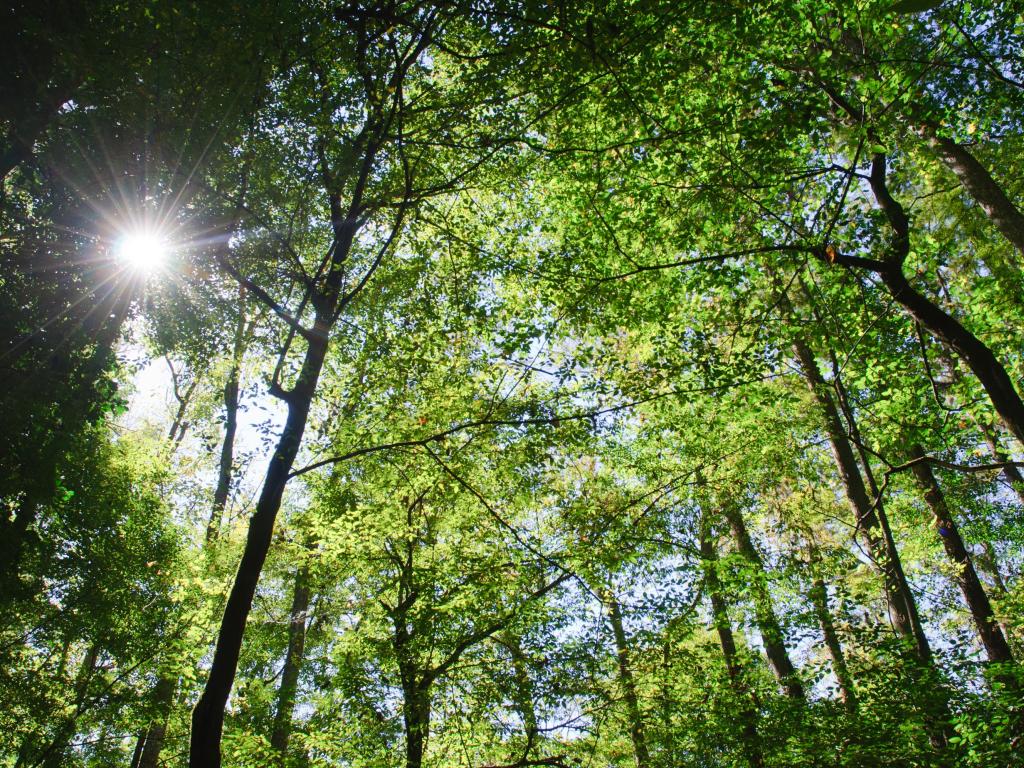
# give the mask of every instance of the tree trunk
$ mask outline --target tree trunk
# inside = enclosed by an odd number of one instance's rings
[[[423,760],[429,728],[431,704],[430,699],[429,684],[425,682],[416,684],[404,693],[403,708],[403,714],[406,738],[406,768],[421,768]]]
[[[288,745],[292,729],[292,719],[298,685],[298,681],[303,661],[307,626],[307,617],[311,596],[308,565],[302,565],[297,569],[294,582],[293,598],[290,613],[288,645],[283,669],[271,739],[271,745],[283,755],[287,754]]]
[[[508,650],[512,659],[516,685],[515,702],[522,718],[526,737],[526,743],[521,760],[527,759],[533,747],[539,731],[535,705],[533,685],[529,675],[526,657],[522,649],[519,637],[508,631],[498,638],[498,642]]]
[[[234,460],[234,450],[239,402],[240,369],[245,345],[245,289],[240,287],[239,294],[239,316],[236,324],[232,360],[223,393],[225,412],[225,431],[219,463],[217,484],[215,489],[213,504],[206,534],[207,541],[214,539],[218,533],[229,496]]]
[[[647,768],[651,762],[643,726],[643,721],[629,657],[629,648],[622,621],[621,606],[611,591],[607,591],[604,596],[606,610],[615,640],[619,679],[628,713],[631,737],[637,768]]]
[[[947,313],[934,302],[912,287],[899,266],[892,265],[879,273],[882,280],[895,300],[913,317],[934,336],[956,352],[964,359],[987,393],[995,409],[1016,439],[1024,446],[1024,403],[1016,390],[1010,377],[991,349],[977,338],[955,318]]]
[[[915,602],[905,578],[891,536],[885,536],[876,511],[881,505],[872,505],[852,447],[848,439],[837,407],[811,350],[801,338],[794,342],[794,348],[809,387],[823,413],[826,431],[839,474],[858,529],[863,532],[871,556],[882,572],[892,625],[900,635],[912,643],[918,658],[928,663],[932,660],[930,647],[918,620]]]
[[[245,549],[225,609],[206,686],[193,712],[190,754],[190,768],[220,768],[220,744],[225,708],[237,669],[242,639],[261,571],[270,548],[276,516],[280,508],[285,487],[301,442],[315,390],[327,352],[326,333],[322,338],[314,337],[309,340],[301,372],[288,401],[288,416],[277,446],[271,459],[257,507],[251,519]],[[330,327],[318,313],[317,327]]]
[[[871,556],[882,572],[892,622],[895,629],[913,647],[913,654],[907,662],[914,679],[929,693],[929,701],[923,702],[925,723],[932,745],[937,749],[944,749],[950,734],[948,698],[937,676],[930,647],[917,611],[916,601],[907,581],[895,542],[879,499],[876,504],[871,503],[851,445],[846,436],[838,410],[818,367],[812,352],[802,340],[797,340],[794,346],[809,386],[824,414],[829,441],[858,527],[864,533]]]
[[[145,736],[145,743],[139,763],[139,768],[157,768],[160,762],[160,754],[166,733],[167,722],[173,701],[176,687],[176,681],[167,677],[161,677],[158,681],[155,691],[154,704],[157,712],[161,714],[161,719],[150,724]]]
[[[967,148],[951,139],[939,135],[934,126],[927,124],[919,128],[920,134],[942,161],[956,176],[1001,234],[1024,256],[1024,215],[1014,204],[984,166],[979,162]]]
[[[912,471],[924,495],[925,500],[934,517],[936,527],[946,552],[956,569],[956,581],[971,613],[980,638],[990,662],[1009,663],[1014,661],[1009,646],[994,618],[990,602],[978,577],[970,557],[939,485],[928,462],[921,461],[912,467]],[[911,459],[923,458],[926,454],[918,444],[911,449]]]
[[[323,291],[318,293],[313,331],[306,336],[307,348],[299,374],[290,392],[285,395],[288,411],[286,421],[266,474],[262,490],[249,526],[245,548],[224,611],[208,680],[193,712],[189,768],[221,768],[220,746],[225,709],[237,669],[243,635],[260,575],[272,542],[275,521],[302,438],[327,352],[330,332],[336,320],[335,315],[339,305],[344,266],[360,222],[352,213],[361,204],[362,186],[355,191],[348,215],[344,213],[337,197],[332,194],[330,200],[335,241]],[[364,159],[364,179],[369,172],[375,150],[367,147]]]
[[[799,677],[786,649],[784,635],[773,606],[767,585],[767,578],[762,558],[751,540],[740,510],[729,501],[723,505],[723,513],[730,526],[737,549],[752,569],[750,587],[753,592],[755,615],[769,665],[783,689],[785,695],[804,702],[805,696]]]
[[[35,144],[53,121],[62,105],[67,101],[81,80],[77,79],[53,89],[42,98],[35,111],[28,115],[10,128],[6,138],[6,145],[0,153],[0,185],[14,168],[33,157]]]
[[[757,726],[757,716],[750,700],[750,694],[743,679],[743,672],[739,662],[728,609],[717,573],[718,556],[707,525],[702,522],[700,533],[700,548],[705,588],[711,602],[712,617],[719,640],[731,686],[740,704],[739,720],[741,727],[741,745],[751,768],[763,768],[764,762]]]
[[[139,762],[145,746],[147,731],[142,731],[138,735],[130,764],[130,768],[139,768]]]
[[[1002,468],[1002,473],[1004,478],[1011,490],[1016,494],[1022,505],[1024,505],[1024,475],[1017,466],[1009,465]],[[995,430],[989,425],[979,424],[980,429],[995,461],[1003,463],[1008,462],[1010,457],[1001,447]]]
[[[820,575],[814,574],[812,584],[809,595],[832,662],[833,671],[838,682],[841,700],[849,711],[855,711],[857,707],[856,695],[854,690],[853,681],[848,668],[842,646],[837,633],[828,603],[828,594],[826,586]]]
[[[193,395],[200,381],[200,376],[196,375],[183,393],[179,391],[177,375],[172,366],[171,368],[173,391],[174,395],[179,405],[168,431],[167,440],[172,446],[172,453],[183,439],[188,427],[185,417]],[[167,357],[169,366],[170,362]]]

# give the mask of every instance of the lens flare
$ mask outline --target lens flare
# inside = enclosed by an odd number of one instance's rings
[[[116,247],[117,257],[125,266],[133,271],[144,274],[150,274],[160,270],[166,263],[169,251],[167,244],[160,236],[152,233],[128,233],[121,238]]]

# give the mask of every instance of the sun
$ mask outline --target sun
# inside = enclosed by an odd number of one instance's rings
[[[170,250],[164,239],[155,233],[145,232],[127,233],[121,237],[116,246],[116,257],[130,270],[144,274],[150,274],[160,270],[166,264]]]

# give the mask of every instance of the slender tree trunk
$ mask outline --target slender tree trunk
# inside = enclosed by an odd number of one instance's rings
[[[145,745],[140,758],[139,768],[157,768],[160,763],[160,754],[166,734],[167,722],[173,702],[177,681],[169,677],[161,677],[158,681],[155,690],[154,704],[157,712],[161,714],[161,719],[150,724],[145,736]]]
[[[315,389],[327,352],[327,335],[310,339],[299,378],[288,400],[288,414],[284,428],[269,465],[260,497],[250,523],[245,549],[226,605],[207,683],[193,712],[190,760],[190,768],[220,768],[220,742],[226,704],[235,677],[245,626],[261,571],[271,544],[275,520],[305,428]],[[317,323],[318,327],[330,327],[322,318]]]
[[[271,739],[271,745],[283,755],[287,755],[288,745],[292,729],[292,720],[298,685],[298,681],[303,661],[307,627],[307,618],[311,595],[308,566],[304,564],[297,569],[294,581],[293,599],[290,612],[288,645],[283,669]]]
[[[898,551],[890,550],[891,538],[884,535],[877,513],[879,506],[871,502],[853,449],[847,437],[839,411],[818,366],[812,351],[803,340],[799,339],[794,343],[794,348],[809,387],[823,413],[826,431],[839,474],[858,528],[864,535],[870,554],[882,572],[892,625],[901,636],[913,643],[916,655],[923,661],[931,663],[930,647],[918,621],[914,621],[916,605],[899,563]]]
[[[1008,590],[1004,580],[1000,571],[994,548],[989,540],[982,543],[982,551],[976,558],[978,563],[990,576],[996,589],[1002,594],[1006,594]]]
[[[740,741],[751,768],[763,768],[764,762],[757,726],[757,716],[750,700],[750,693],[743,679],[743,672],[739,661],[726,601],[717,572],[718,555],[706,524],[702,523],[700,533],[700,548],[705,587],[711,603],[712,617],[719,640],[731,685],[740,705],[739,720],[741,731]]]
[[[994,548],[990,541],[983,541],[981,545],[981,551],[971,559],[989,576],[996,591],[1002,596],[1008,594],[1007,586],[1000,571],[998,559]],[[999,626],[1016,659],[1021,656],[1021,648],[1014,628],[1004,621],[1000,621]]]
[[[821,575],[815,574],[809,594],[825,643],[832,661],[833,671],[837,679],[841,699],[848,710],[856,712],[857,704],[853,682],[831,613],[828,603],[828,592]]]
[[[919,128],[919,133],[944,164],[950,169],[1004,237],[1024,256],[1024,216],[988,171],[966,147],[937,133],[935,126],[926,124]]]
[[[1001,471],[1005,480],[1010,488],[1016,494],[1022,505],[1024,505],[1024,475],[1017,466],[1009,465],[1004,467]],[[980,428],[994,460],[998,462],[1004,463],[1009,461],[1009,456],[1001,447],[995,430],[989,425],[979,424]]]
[[[762,558],[751,540],[740,510],[730,502],[726,502],[722,509],[733,535],[733,539],[740,554],[746,561],[752,570],[750,586],[752,590],[756,618],[763,645],[772,671],[789,698],[805,701],[805,695],[799,677],[786,649],[784,634],[775,612],[767,586],[768,581]]]
[[[526,743],[521,760],[527,759],[534,745],[539,731],[533,686],[529,674],[526,657],[523,651],[519,637],[510,632],[506,632],[497,639],[509,651],[512,661],[516,684],[515,703],[522,717],[526,738]]]
[[[173,383],[175,397],[179,404],[168,432],[167,440],[171,443],[173,448],[177,447],[183,439],[188,426],[185,417],[193,395],[199,383],[200,377],[196,375],[183,393],[179,392],[176,375],[172,368],[172,376],[176,378]]]
[[[925,500],[934,517],[935,524],[947,555],[956,568],[956,581],[973,618],[976,628],[989,660],[993,662],[1008,663],[1013,661],[1011,650],[994,617],[991,605],[977,574],[941,489],[929,464],[922,461],[912,466],[912,471],[924,495]],[[911,449],[911,459],[923,458],[926,454],[918,444]]]
[[[794,346],[809,386],[824,414],[829,441],[859,530],[863,531],[872,558],[882,571],[891,620],[895,629],[913,647],[913,655],[907,661],[912,675],[930,694],[930,701],[925,702],[925,723],[932,745],[937,749],[945,748],[949,734],[949,710],[948,699],[935,670],[930,647],[917,611],[916,601],[907,581],[893,536],[881,506],[881,500],[874,504],[870,500],[852,447],[843,428],[839,412],[818,367],[812,352],[801,339]]]
[[[207,541],[214,539],[219,530],[230,492],[234,458],[234,449],[239,401],[240,370],[245,344],[245,288],[239,287],[239,316],[236,324],[231,365],[225,384],[223,394],[225,413],[225,431],[219,463],[217,484],[215,489],[213,504],[206,534]]]
[[[631,739],[637,768],[647,768],[650,764],[650,757],[645,735],[636,686],[631,667],[629,647],[622,620],[621,606],[609,589],[604,596],[606,610],[615,640],[619,679],[628,713]]]
[[[139,733],[136,741],[136,745],[130,763],[130,768],[139,768],[139,764],[145,745],[147,731],[143,731]]]

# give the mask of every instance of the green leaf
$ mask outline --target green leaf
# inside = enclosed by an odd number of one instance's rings
[[[934,9],[941,5],[942,0],[900,0],[900,2],[894,3],[890,8],[891,12],[902,14],[920,13]]]

